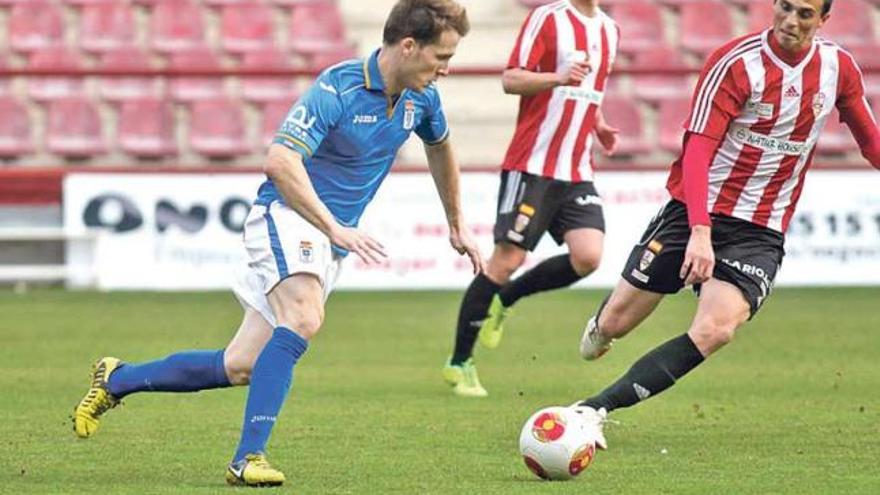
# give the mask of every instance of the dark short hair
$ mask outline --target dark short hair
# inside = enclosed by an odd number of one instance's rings
[[[827,15],[830,11],[832,6],[833,0],[824,0],[821,13],[823,17],[824,16]]]
[[[392,9],[385,24],[383,32],[383,44],[390,45],[408,37],[414,38],[416,42],[422,45],[431,44],[437,41],[443,32],[449,29],[453,29],[462,37],[468,33],[470,26],[467,16],[466,9],[454,0],[399,0]]]

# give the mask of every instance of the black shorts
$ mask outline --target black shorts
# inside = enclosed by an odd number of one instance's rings
[[[502,171],[494,233],[495,243],[507,242],[531,251],[535,248],[544,232],[549,232],[557,244],[563,244],[565,232],[580,228],[593,228],[604,232],[605,228],[601,200],[592,182],[572,183],[515,171]]]
[[[732,284],[741,290],[749,304],[751,316],[755,315],[770,292],[784,255],[784,236],[780,233],[737,218],[713,214],[711,237],[716,260],[712,277]],[[673,199],[663,207],[650,223],[641,240],[632,250],[622,274],[623,278],[639,289],[665,294],[676,293],[683,287],[683,281],[679,275],[690,233],[686,205]],[[694,286],[697,293],[700,287]]]

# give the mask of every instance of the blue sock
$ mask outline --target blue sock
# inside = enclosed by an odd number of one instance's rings
[[[124,364],[112,373],[108,381],[109,392],[118,399],[132,393],[144,391],[189,392],[231,386],[224,368],[224,349],[208,351],[187,351],[173,354],[162,359],[140,364]]]
[[[308,347],[308,342],[294,332],[287,328],[279,326],[274,329],[273,335],[260,354],[252,370],[240,443],[232,461],[241,461],[247,454],[265,452],[265,447],[274,424],[288,392],[293,378],[293,368],[298,360]]]

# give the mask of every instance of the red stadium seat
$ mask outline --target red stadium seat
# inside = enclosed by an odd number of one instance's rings
[[[169,88],[170,95],[176,100],[186,102],[202,99],[208,99],[220,97],[224,95],[223,77],[196,77],[188,76],[170,79]],[[169,69],[190,70],[211,70],[221,68],[220,60],[214,52],[205,46],[183,50],[173,54],[169,65]]]
[[[610,14],[620,27],[621,32],[620,41],[620,50],[629,52],[653,48],[659,45],[665,45],[664,26],[660,8],[657,4],[646,0],[637,0],[623,3],[612,6]]]
[[[107,4],[92,4],[84,7],[80,20],[80,38],[79,45],[83,50],[99,52],[117,48],[134,43],[136,30],[133,12],[127,4],[114,2]]]
[[[118,143],[122,151],[133,156],[147,158],[155,158],[177,154],[177,148],[175,138],[175,118],[173,104],[165,99],[143,99],[126,101],[122,104],[119,115],[119,127]]]
[[[106,146],[102,133],[102,122],[97,107],[89,101],[83,98],[67,98],[50,102],[48,113],[47,148],[51,153],[72,158],[83,158],[100,154],[106,151]]]
[[[261,118],[261,125],[260,144],[264,146],[269,146],[273,139],[282,122],[295,102],[294,100],[284,101],[280,101],[269,102],[263,106]]]
[[[112,77],[108,76],[100,78],[99,91],[101,98],[112,102],[149,97],[163,97],[163,86],[160,78],[127,76],[123,77]],[[130,70],[148,70],[152,68],[148,54],[140,48],[132,46],[115,49],[104,53],[98,65],[99,69]]]
[[[660,147],[665,150],[674,153],[680,153],[684,129],[684,124],[690,112],[690,99],[687,97],[680,97],[676,99],[665,100],[660,103],[658,120],[659,142]]]
[[[189,140],[191,148],[197,153],[210,158],[229,158],[249,152],[246,140],[246,126],[242,108],[239,103],[226,99],[199,100],[193,104],[191,114]]]
[[[602,111],[610,125],[620,129],[618,154],[629,155],[647,152],[652,148],[645,135],[643,123],[639,108],[630,98],[610,96],[604,99],[602,103]]]
[[[826,120],[825,126],[818,140],[816,151],[821,154],[843,154],[852,151],[857,151],[858,147],[848,127],[843,123],[839,121],[839,112],[835,109]]]
[[[847,48],[861,46],[872,45],[876,43],[871,6],[862,0],[847,0],[834,3],[831,12],[831,17],[819,31],[819,35],[835,42]]]
[[[150,31],[152,38],[152,47],[161,52],[174,52],[204,45],[204,21],[201,8],[191,0],[175,0],[155,3],[150,21]]]
[[[308,60],[308,66],[314,70],[321,70],[345,60],[356,58],[357,54],[354,45],[341,45],[333,50],[329,50],[313,54]]]
[[[690,81],[691,77],[688,73],[683,72],[679,74],[652,74],[648,73],[634,74],[633,79],[633,94],[639,98],[649,101],[657,101],[665,99],[680,97],[683,93],[689,91],[691,87]],[[663,45],[635,52],[631,63],[627,67],[644,69],[663,68],[674,68],[683,70],[692,68],[692,64],[688,64],[679,50]]]
[[[0,96],[0,157],[10,158],[30,153],[34,150],[31,130],[31,121],[25,106],[11,96]]]
[[[40,77],[29,77],[28,84],[28,93],[31,98],[38,101],[43,101],[84,95],[84,79],[75,77],[52,76]],[[65,47],[58,46],[40,50],[31,54],[28,64],[28,68],[62,70],[74,70],[84,68],[84,62],[78,53]]]
[[[772,26],[774,14],[774,7],[772,2],[766,1],[752,1],[747,6],[747,28],[749,33],[762,31]]]
[[[9,15],[9,43],[11,48],[16,51],[28,52],[53,46],[62,43],[64,38],[64,22],[61,10],[54,4],[44,0],[33,0],[26,3],[20,3],[13,6]]]
[[[733,38],[735,36],[732,15],[729,6],[723,2],[715,0],[696,0],[695,2],[682,3],[680,17],[680,39],[682,47],[698,54],[704,55],[716,49]]]
[[[277,100],[290,100],[296,96],[295,79],[290,77],[243,77],[241,83],[242,97],[248,101],[261,102]],[[287,54],[274,49],[249,52],[245,54],[241,68],[246,69],[291,69],[293,65]]]
[[[305,55],[311,55],[317,53],[337,50],[346,45],[344,23],[336,3],[329,1],[303,4],[293,8],[289,27],[289,45],[291,49]]]
[[[236,53],[267,49],[274,46],[273,15],[269,7],[257,2],[231,4],[223,8],[221,19],[221,42],[224,50]]]

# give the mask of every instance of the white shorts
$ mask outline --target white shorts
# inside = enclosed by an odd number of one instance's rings
[[[306,273],[316,276],[323,287],[325,301],[329,296],[339,275],[342,257],[333,253],[329,238],[289,207],[276,201],[267,206],[253,205],[244,224],[243,241],[247,253],[245,265],[236,270],[232,289],[241,304],[257,310],[272,327],[278,326],[266,296],[279,282],[292,275]]]

